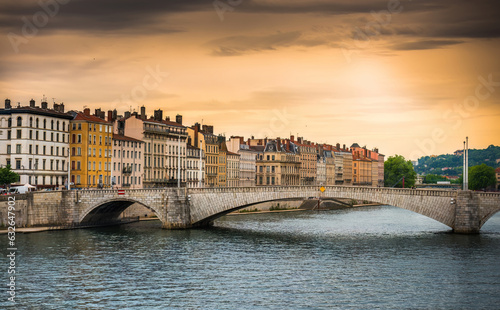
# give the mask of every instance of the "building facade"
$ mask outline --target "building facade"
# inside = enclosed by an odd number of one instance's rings
[[[285,186],[300,185],[300,170],[301,166],[300,155],[298,148],[292,141],[283,141],[279,139],[267,141],[263,152],[259,154],[256,163],[257,170],[256,175],[257,180],[256,185],[259,186],[272,186],[281,185]]]
[[[144,168],[143,187],[148,188],[175,186],[179,183],[184,183],[186,179],[186,145],[188,136],[186,128],[179,123],[170,121],[168,117],[163,120],[162,110],[158,110],[154,111],[154,115],[147,119],[145,108],[141,107],[141,114],[133,113],[130,116],[118,121],[115,130],[118,134],[125,135],[144,142]]]
[[[83,112],[72,112],[75,117],[71,120],[70,137],[71,163],[71,181],[75,187],[82,188],[102,188],[111,186],[112,141],[112,124],[103,119],[103,116],[98,109],[94,115],[90,115],[90,109],[86,108]]]
[[[227,152],[227,187],[236,187],[240,186],[240,156],[239,154],[228,151]]]
[[[248,187],[255,186],[256,172],[256,159],[258,152],[250,148],[250,146],[246,144],[243,137],[235,136],[237,137],[232,136],[227,142],[227,146],[229,151],[240,155],[240,161],[239,174],[240,178],[239,182],[239,186]]]
[[[10,166],[13,171],[20,175],[19,183],[36,185],[39,189],[44,188],[57,189],[67,184],[68,168],[70,120],[74,117],[64,112],[64,104],[54,104],[53,109],[49,109],[46,101],[41,102],[41,107],[37,107],[34,100],[30,101],[29,106],[20,107],[20,103],[17,107],[12,107],[10,100],[5,99],[5,109],[0,109],[0,166]]]
[[[143,172],[144,162],[143,158],[144,142],[140,140],[125,136],[116,134],[113,134],[112,147],[112,184],[113,188],[139,189],[143,188]]]
[[[186,180],[186,186],[192,188],[200,187],[204,187],[205,169],[205,159],[204,152],[198,148],[193,146],[188,143],[187,147],[186,164],[186,171],[187,175]]]
[[[205,157],[205,187],[218,187],[219,185],[218,175],[219,163],[219,147],[218,138],[213,133],[213,126],[205,125],[204,124],[202,128],[199,123],[197,123],[191,127],[187,129],[192,146],[200,148],[204,151]]]

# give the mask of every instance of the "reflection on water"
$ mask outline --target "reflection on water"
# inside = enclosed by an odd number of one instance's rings
[[[214,228],[180,231],[162,231],[160,222],[144,222],[116,227],[18,235],[18,309],[116,309],[123,308],[146,309],[330,309],[334,308],[345,309],[497,309],[500,302],[500,215],[494,217],[484,226],[481,235],[455,235],[446,226],[420,215],[392,207],[367,207],[369,208],[315,212],[297,212],[227,216],[217,221]],[[0,309],[6,306],[6,296],[0,303]],[[7,262],[3,255],[1,262],[5,267]]]

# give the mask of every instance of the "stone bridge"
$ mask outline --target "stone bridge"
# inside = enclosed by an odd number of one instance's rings
[[[324,199],[333,198],[346,198],[360,201],[364,200],[402,208],[427,216],[452,228],[457,233],[477,233],[486,221],[500,209],[500,193],[422,189],[404,189],[338,186],[327,186],[323,193],[318,186],[277,186],[273,187],[200,188],[163,189],[113,190],[80,190],[53,192],[37,192],[25,195],[18,195],[18,218],[28,226],[55,225],[89,224],[118,219],[123,211],[136,202],[152,210],[162,222],[165,229],[183,229],[208,225],[217,218],[233,211],[263,202],[296,199],[305,199],[312,197]],[[0,199],[0,213],[4,213],[4,207]]]

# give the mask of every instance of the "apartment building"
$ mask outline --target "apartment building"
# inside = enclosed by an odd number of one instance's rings
[[[4,109],[0,109],[0,166],[8,166],[20,176],[19,184],[34,184],[39,188],[60,188],[67,184],[68,169],[70,120],[74,117],[64,111],[64,104],[54,104],[52,109],[48,109],[48,103],[43,99],[40,107],[36,105],[35,100],[31,99],[28,106],[23,106],[19,103],[13,108],[10,99],[6,99]]]

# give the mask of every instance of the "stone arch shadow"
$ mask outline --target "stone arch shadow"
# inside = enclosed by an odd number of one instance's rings
[[[136,203],[149,209],[154,212],[160,221],[164,222],[164,219],[161,213],[153,207],[147,205],[140,201],[128,198],[115,198],[100,202],[86,209],[79,217],[79,223],[84,224],[99,223],[117,221],[119,218],[120,214],[124,211],[129,207]]]

